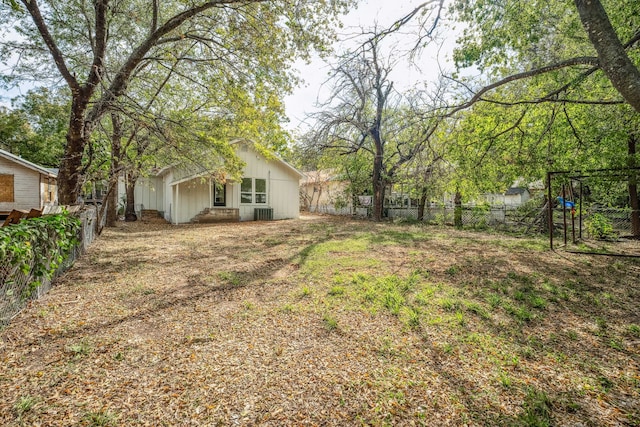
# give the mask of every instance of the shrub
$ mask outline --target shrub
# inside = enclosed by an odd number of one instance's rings
[[[28,286],[22,291],[21,298],[27,300],[41,284],[43,280],[51,279],[78,243],[78,233],[81,224],[78,219],[65,213],[60,214],[24,220],[17,224],[0,228],[0,281],[5,283],[12,282],[15,275],[20,272],[29,278]]]
[[[599,239],[614,239],[617,237],[613,229],[612,221],[603,215],[598,213],[593,213],[588,219],[585,224],[588,232],[591,237]]]

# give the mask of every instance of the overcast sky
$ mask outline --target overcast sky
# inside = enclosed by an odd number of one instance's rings
[[[354,34],[361,32],[360,28],[371,29],[376,23],[379,28],[388,28],[396,21],[410,12],[425,0],[360,0],[359,6],[343,18],[344,28],[339,30],[341,40],[333,46],[338,53],[358,44],[353,38]],[[327,79],[330,68],[326,61],[316,57],[310,65],[299,61],[296,66],[305,82],[293,94],[285,99],[286,111],[290,119],[287,128],[295,134],[304,132],[310,125],[309,120],[305,120],[306,115],[314,111],[317,100],[327,100],[329,85],[322,85]],[[456,37],[451,31],[447,32],[442,20],[440,39],[427,47],[414,65],[401,60],[395,68],[391,78],[394,82],[394,87],[401,90],[420,84],[437,80],[440,66],[449,71],[448,60]],[[394,46],[394,51],[398,52],[416,39],[406,34],[393,39],[387,44],[387,48]]]

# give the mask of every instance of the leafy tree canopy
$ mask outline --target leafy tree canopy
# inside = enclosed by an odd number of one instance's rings
[[[40,88],[29,91],[26,95],[13,99],[14,108],[0,110],[0,146],[5,149],[34,163],[47,167],[57,167],[63,154],[69,115],[68,94],[60,90],[50,90],[46,88]]]
[[[253,96],[257,93],[267,96],[254,103],[266,108],[277,104],[284,94],[290,91],[297,78],[288,67],[294,58],[307,58],[312,47],[323,51],[332,37],[338,14],[346,10],[352,0],[336,0],[313,2],[302,0],[263,1],[259,0],[211,0],[198,2],[125,0],[119,1],[98,0],[92,3],[80,0],[61,3],[45,1],[25,1],[6,3],[0,9],[5,37],[0,45],[0,59],[10,68],[2,77],[8,85],[23,80],[63,80],[71,91],[72,104],[64,156],[61,168],[59,188],[61,203],[74,203],[82,182],[82,157],[101,118],[125,98],[140,99],[159,83],[164,87],[177,77],[182,87],[188,88],[182,97],[199,99],[200,93],[212,94],[207,88],[211,82],[220,82],[216,89],[227,86]],[[163,79],[159,70],[164,69],[171,81]]]

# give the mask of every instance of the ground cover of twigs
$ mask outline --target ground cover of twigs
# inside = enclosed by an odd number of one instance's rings
[[[613,426],[640,425],[640,263],[631,259],[549,252],[545,240],[420,225],[383,223],[317,216],[290,221],[174,226],[154,221],[122,224],[106,231],[45,297],[33,303],[0,332],[0,425],[170,426],[249,425],[280,426],[418,425],[435,426]]]

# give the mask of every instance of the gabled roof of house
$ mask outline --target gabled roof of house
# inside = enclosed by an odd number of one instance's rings
[[[304,174],[281,158],[280,156],[273,152],[269,151],[271,157],[266,160],[275,160],[287,170],[298,176],[299,179],[303,178]],[[174,179],[171,185],[177,184],[208,175],[209,171],[197,170],[192,173],[186,174]],[[176,166],[176,164],[172,164],[170,165],[152,170],[152,175],[157,176],[161,176]],[[231,145],[241,144],[244,143],[251,146],[255,152],[254,146],[255,142],[251,140],[238,138],[230,141]]]
[[[316,170],[312,171],[308,171],[303,173],[304,175],[300,185],[314,185],[320,183],[327,183],[333,181],[340,181],[334,172],[330,170]]]
[[[284,160],[275,152],[269,151],[273,159],[274,159],[287,169],[292,172],[299,177],[299,179],[303,178],[305,175],[300,171],[296,168]],[[256,149],[253,146],[256,144],[253,140],[239,138],[231,141],[230,143],[231,145],[245,143],[248,145],[251,145],[254,150]],[[266,159],[271,161],[271,158]]]
[[[57,178],[57,170],[48,169],[28,161],[22,158],[7,151],[0,149],[0,157],[4,157],[8,160],[21,165],[22,166],[40,173],[49,177]]]
[[[529,190],[523,187],[510,187],[505,193],[505,195],[518,195],[523,194]]]

